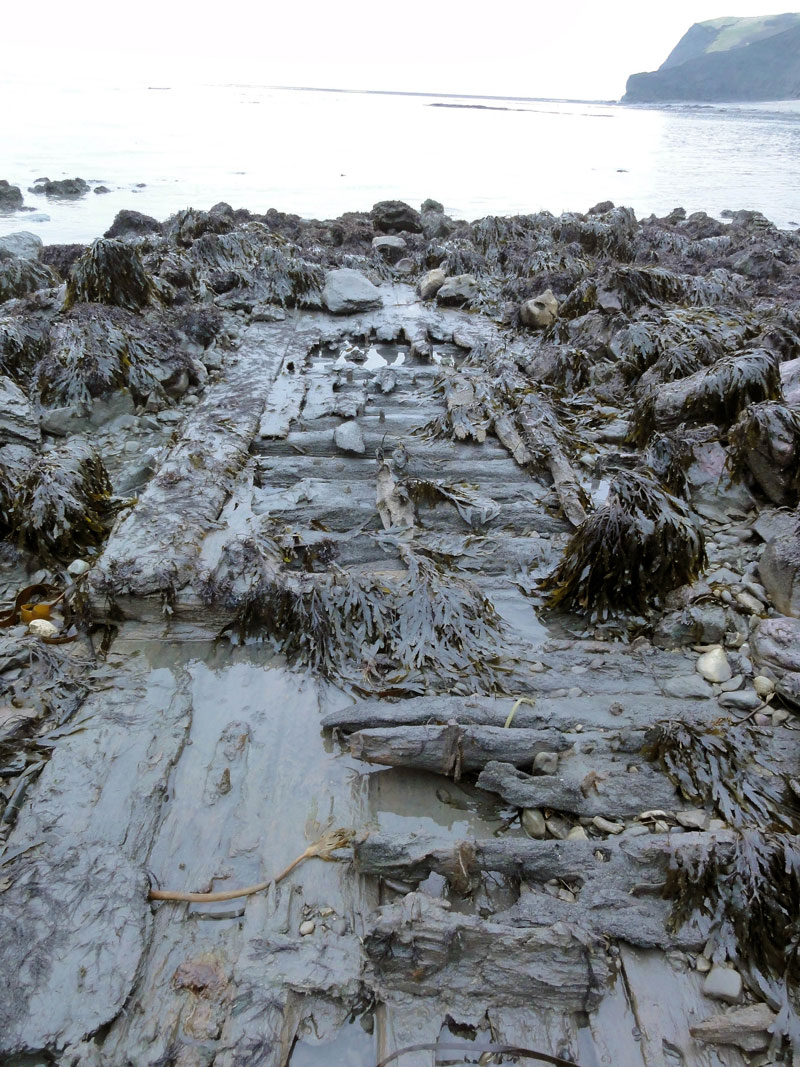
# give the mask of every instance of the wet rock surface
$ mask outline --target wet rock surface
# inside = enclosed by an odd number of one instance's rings
[[[744,1067],[753,1052],[782,1063],[800,1034],[792,932],[798,894],[800,635],[792,595],[797,500],[794,365],[800,356],[800,239],[744,212],[725,226],[701,215],[641,220],[604,202],[589,213],[456,222],[431,200],[421,210],[393,201],[328,223],[217,207],[183,211],[162,223],[127,211],[88,249],[5,250],[0,262],[0,513],[4,603],[0,658],[0,943],[13,986],[0,1003],[0,1059],[11,1064],[287,1065],[312,1036],[329,1062],[374,1062],[406,1045],[488,1037],[581,1063]],[[309,859],[264,892],[217,898],[274,877],[332,826],[353,832],[340,864]],[[193,900],[148,899],[152,890],[196,893]],[[405,1058],[432,1065],[429,1051]]]

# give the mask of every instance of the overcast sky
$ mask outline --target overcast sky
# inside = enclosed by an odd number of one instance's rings
[[[657,68],[692,23],[725,15],[749,16],[778,13],[774,3],[761,0],[677,0],[653,5],[644,0],[568,0],[523,4],[517,0],[462,0],[459,4],[414,0],[391,4],[383,0],[283,0],[257,4],[243,0],[180,2],[141,0],[124,5],[108,0],[82,0],[78,6],[59,0],[40,0],[3,21],[3,74],[68,84],[89,79],[130,81],[162,85],[193,81],[299,85],[604,99],[621,97],[628,74]]]

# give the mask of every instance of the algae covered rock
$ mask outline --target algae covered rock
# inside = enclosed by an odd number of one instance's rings
[[[0,376],[0,445],[9,443],[26,445],[30,447],[38,447],[41,441],[39,425],[29,401],[21,389],[8,377]]]
[[[25,296],[38,290],[56,285],[57,281],[52,271],[46,266],[34,260],[0,252],[0,304],[11,299]]]
[[[162,224],[152,217],[133,210],[121,210],[115,217],[111,227],[105,232],[104,237],[110,239],[126,236],[140,236],[146,234],[155,234],[160,235],[162,231]]]
[[[381,232],[390,234],[402,232],[421,233],[422,229],[420,214],[409,205],[401,201],[382,201],[373,205],[372,216],[375,228]]]
[[[760,560],[759,571],[761,581],[777,611],[784,615],[800,618],[800,519],[795,528],[769,541]]]
[[[795,503],[800,493],[800,411],[774,401],[767,401],[747,407],[729,432],[729,441],[731,464],[735,470],[749,469],[761,489],[772,502],[779,505]]]
[[[553,324],[558,316],[558,302],[550,289],[536,297],[532,298],[524,303],[520,309],[520,320],[524,326],[538,328],[545,328]]]
[[[23,197],[19,187],[11,184],[6,180],[0,180],[0,213],[9,213],[19,210],[23,205]]]
[[[117,306],[136,311],[149,304],[154,293],[152,281],[146,272],[139,256],[135,249],[121,241],[103,238],[95,241],[86,252],[75,264],[68,280],[65,301],[65,309],[69,309],[77,303],[96,303]]]

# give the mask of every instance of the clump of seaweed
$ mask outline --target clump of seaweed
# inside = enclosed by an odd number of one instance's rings
[[[102,238],[95,241],[73,266],[67,285],[64,305],[66,311],[77,303],[96,303],[116,306],[136,311],[149,304],[154,294],[153,284],[144,267],[136,249],[120,240]]]
[[[106,535],[111,507],[111,485],[102,459],[85,438],[73,437],[57,447],[39,456],[14,488],[8,521],[11,530],[24,545],[45,558],[70,559],[87,547],[100,544]]]
[[[728,438],[729,448],[728,465],[733,475],[741,478],[747,469],[751,472],[767,496],[778,505],[796,503],[800,494],[800,412],[777,401],[768,401],[752,405],[744,410],[730,430]]]
[[[227,628],[240,639],[265,638],[292,663],[305,665],[327,678],[345,680],[361,688],[422,691],[431,686],[453,691],[502,690],[502,676],[500,620],[490,602],[465,580],[450,574],[405,544],[400,548],[406,570],[377,578],[337,567],[324,574],[291,574],[279,563],[279,547],[268,540],[262,543],[238,541],[225,550],[230,559],[236,557],[236,572],[245,565],[246,582],[209,577],[201,593],[208,604],[222,604],[234,617]]]
[[[187,208],[179,211],[174,215],[167,219],[163,226],[163,231],[166,237],[185,247],[190,246],[193,242],[207,233],[223,234],[234,228],[236,220],[225,212],[206,211]]]
[[[474,528],[480,528],[496,518],[501,508],[492,500],[479,494],[474,487],[464,483],[449,483],[427,479],[408,479],[404,488],[417,509],[421,503],[434,506],[441,501],[449,502],[454,506],[465,523]]]
[[[711,805],[730,826],[739,829],[756,826],[763,830],[797,831],[800,827],[800,804],[784,777],[767,771],[759,755],[758,735],[746,725],[736,726],[701,727],[678,721],[661,722],[647,735],[644,752],[648,759],[660,766],[686,799],[697,805]]]
[[[798,985],[800,981],[800,853],[795,835],[767,834],[752,830],[737,834],[733,842],[710,839],[693,848],[674,851],[663,895],[674,902],[668,924],[673,931],[701,917],[709,929],[706,952],[717,962],[733,961],[757,996],[765,998],[778,1013],[773,1029],[772,1051],[776,1053],[785,1041],[791,1049],[800,1047],[800,1017],[798,1013]]]
[[[0,320],[0,374],[7,375],[24,389],[28,387],[36,364],[48,347],[48,333],[47,326],[29,318],[6,316]]]
[[[747,406],[761,401],[777,399],[782,395],[779,362],[776,354],[763,348],[740,355],[724,357],[712,365],[661,388],[651,387],[633,408],[630,436],[632,441],[643,447],[655,431],[672,429],[681,423],[715,423],[720,426],[729,426]]]
[[[143,335],[136,336],[132,330],[125,329],[102,309],[87,306],[75,309],[57,323],[52,330],[50,351],[41,360],[36,371],[36,389],[44,402],[52,404],[87,404],[92,398],[103,396],[126,385],[137,399],[142,399],[152,392],[161,393],[154,348]]]
[[[556,570],[542,582],[541,588],[549,592],[549,607],[561,606],[602,620],[619,611],[630,611],[640,615],[657,605],[670,590],[693,581],[705,564],[704,538],[685,505],[658,485],[649,474],[638,472],[619,472],[611,483],[606,503],[586,518],[574,533]]]
[[[260,265],[266,276],[268,301],[285,306],[315,307],[319,305],[319,299],[324,282],[324,270],[321,266],[302,257],[295,246],[287,245],[285,249],[269,246],[262,251],[260,258]]]

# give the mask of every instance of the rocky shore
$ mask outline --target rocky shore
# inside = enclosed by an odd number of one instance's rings
[[[800,768],[796,729],[800,684],[800,232],[778,230],[756,211],[733,211],[725,224],[702,213],[642,219],[607,202],[582,213],[455,221],[431,199],[419,209],[394,201],[326,222],[218,206],[158,220],[126,210],[92,246],[47,246],[24,232],[0,239],[0,506],[5,612],[0,640],[0,953],[8,978],[0,1003],[0,1062],[11,1067],[373,1065],[406,1046],[402,1067],[434,1064],[435,1048],[465,1042],[475,1060],[504,1045],[546,1053],[553,1063],[757,1067],[797,1061]],[[236,897],[229,892],[269,880],[334,827],[337,843],[264,891]]]

